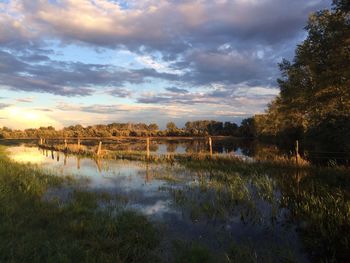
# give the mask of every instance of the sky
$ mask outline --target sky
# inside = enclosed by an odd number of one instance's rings
[[[88,125],[118,122],[135,122],[156,123],[163,128],[168,121],[174,121],[180,128],[186,121],[204,119],[239,122],[244,118],[263,112],[268,104],[279,92],[276,80],[280,75],[278,64],[284,58],[292,60],[296,45],[306,37],[304,27],[311,12],[330,7],[330,0],[121,0],[0,0],[0,125],[18,129],[33,128],[50,125],[59,128],[77,124]]]

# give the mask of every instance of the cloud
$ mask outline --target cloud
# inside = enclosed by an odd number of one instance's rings
[[[299,0],[292,1],[286,0],[170,0],[118,1],[98,0],[94,1],[76,0],[45,1],[39,0],[0,1],[0,81],[1,89],[30,92],[45,93],[67,97],[78,97],[82,104],[70,106],[69,110],[102,115],[112,113],[116,115],[127,112],[130,118],[138,118],[134,114],[152,119],[156,115],[178,118],[184,116],[190,118],[207,115],[228,116],[232,114],[261,112],[264,107],[278,92],[275,80],[279,75],[277,64],[284,57],[291,58],[294,53],[295,44],[304,38],[303,28],[310,12],[330,6],[330,0],[315,0],[311,1]],[[125,51],[129,54],[127,59],[106,55],[104,62],[97,62],[84,58],[82,54],[74,54],[67,52],[60,61],[57,57],[57,47],[67,47],[72,46],[88,49],[96,54],[103,52]],[[125,105],[84,105],[84,97],[94,95],[96,91],[100,94],[115,96],[115,100],[122,98],[135,99],[135,104],[129,107]],[[180,112],[179,105],[184,108],[184,112]],[[61,106],[59,110],[69,112]]]
[[[115,88],[113,89],[108,91],[107,93],[111,95],[112,96],[116,97],[125,98],[131,96],[131,92],[128,89],[124,88]]]
[[[8,107],[12,105],[4,103],[3,103],[0,103],[0,109],[3,109]]]
[[[52,112],[53,110],[52,109],[44,108],[35,108],[33,109],[37,111],[48,112]]]
[[[188,48],[189,44],[202,46],[204,38],[209,44],[216,43],[223,40],[252,39],[268,43],[274,43],[295,36],[303,25],[309,12],[329,5],[328,1],[316,0],[305,4],[304,0],[289,1],[285,0],[244,1],[240,0],[224,1],[217,0],[185,1],[162,0],[158,1],[135,1],[125,9],[119,3],[105,0],[93,1],[76,0],[46,1],[34,0],[32,1],[17,1],[13,3],[3,4],[3,8],[15,13],[21,14],[20,19],[14,20],[12,15],[6,15],[3,19],[3,23],[7,25],[8,29],[2,32],[3,38],[10,38],[16,35],[25,39],[41,36],[58,37],[66,41],[78,41],[99,46],[115,47],[120,45],[138,49],[142,46],[148,47],[156,50],[181,51]],[[23,25],[30,25],[29,29]]]
[[[191,69],[184,77],[184,81],[188,81],[197,84],[203,84],[220,82],[228,84],[235,84],[244,82],[248,82],[260,85],[263,84],[267,85],[270,83],[269,78],[275,74],[275,65],[271,66],[265,65],[266,61],[257,57],[255,51],[239,52],[235,50],[227,52],[219,52],[215,51],[206,53],[202,52],[191,53],[189,56],[185,58],[189,65],[188,65]]]
[[[304,0],[281,0],[245,1],[240,0],[224,1],[220,0],[182,1],[167,0],[155,1],[132,1],[123,5],[116,1],[101,0],[97,1],[72,0],[50,1],[42,1],[38,0],[28,1],[19,0],[0,4],[3,15],[0,22],[4,25],[0,31],[0,43],[17,50],[25,50],[24,54],[17,54],[17,58],[2,56],[1,72],[11,72],[15,69],[28,69],[27,63],[46,62],[53,71],[45,70],[37,65],[35,72],[27,72],[36,78],[40,73],[47,74],[47,78],[42,77],[36,82],[27,76],[9,79],[10,84],[18,88],[23,81],[23,90],[34,90],[69,96],[92,94],[91,85],[123,86],[124,82],[135,83],[143,83],[145,76],[174,81],[190,82],[194,85],[204,85],[219,81],[228,84],[248,82],[252,85],[271,85],[277,76],[276,58],[271,53],[291,54],[294,47],[286,50],[285,43],[298,39],[309,12],[329,6],[328,0],[309,1],[306,5]],[[66,45],[70,43],[87,44],[94,48],[106,47],[132,50],[140,54],[137,60],[147,68],[138,71],[116,70],[104,65],[104,69],[90,65],[58,65],[50,60],[43,47],[48,39],[55,39]],[[151,54],[158,51],[158,59]]]
[[[16,101],[19,102],[28,103],[32,103],[34,100],[34,98],[30,97],[26,97],[28,98],[17,98]]]
[[[89,64],[78,62],[66,62],[51,60],[45,62],[45,64],[31,64],[21,60],[15,53],[0,51],[0,85],[6,86],[13,90],[44,92],[64,96],[90,96],[98,86],[107,87],[122,86],[127,83],[138,84],[145,82],[150,78],[156,78],[172,80],[177,79],[177,76],[169,73],[160,73],[153,69],[141,68],[143,69],[128,69],[106,64]],[[119,89],[119,95],[128,96],[128,91],[124,89]],[[118,88],[111,91],[111,95],[117,95]]]
[[[174,87],[170,87],[165,89],[167,90],[167,91],[175,93],[182,93],[182,94],[190,92],[188,90],[181,88]]]
[[[213,105],[232,105],[232,104],[244,106],[244,105],[248,106],[247,102],[249,99],[249,104],[253,104],[266,106],[266,104],[279,94],[279,90],[275,88],[259,87],[260,86],[252,87],[245,83],[240,83],[242,84],[228,86],[220,84],[216,84],[204,91],[200,92],[189,92],[186,90],[170,88],[170,92],[156,93],[145,93],[137,99],[137,102],[147,104],[159,104],[164,105],[173,104],[194,105],[198,104]],[[242,103],[241,104],[242,99],[248,99]],[[169,91],[169,87],[165,90]]]
[[[127,109],[123,109],[121,106],[117,105],[102,105],[96,104],[87,106],[81,105],[71,105],[66,103],[62,103],[56,106],[56,108],[63,111],[78,111],[91,113],[104,114],[112,114],[118,112],[123,112],[128,111]]]

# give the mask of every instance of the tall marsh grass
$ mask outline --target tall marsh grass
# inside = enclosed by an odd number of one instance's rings
[[[9,160],[3,147],[0,152],[0,262],[147,262],[154,262],[159,260],[154,251],[157,247],[160,241],[158,230],[143,216],[131,211],[120,211],[116,214],[114,208],[100,210],[98,204],[100,196],[96,193],[73,190],[67,203],[54,199],[50,201],[45,200],[44,196],[48,189],[63,187],[69,179],[59,177],[42,172],[33,166],[15,163]]]

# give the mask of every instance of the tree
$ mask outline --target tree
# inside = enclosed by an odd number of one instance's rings
[[[344,12],[349,12],[350,10],[350,5],[349,0],[333,0],[333,4],[335,7],[337,9]]]
[[[308,34],[304,42],[297,46],[293,62],[283,60],[280,66],[282,76],[278,81],[280,89],[280,96],[269,105],[266,118],[260,120],[256,123],[258,132],[269,135],[274,135],[286,133],[300,137],[312,130],[321,130],[316,127],[322,127],[322,130],[335,129],[331,132],[340,132],[333,127],[345,126],[345,120],[350,120],[350,27],[349,0],[334,0],[332,10],[322,10],[311,15],[305,28]],[[326,125],[331,119],[333,125]],[[333,122],[342,122],[337,124]]]
[[[173,122],[168,122],[166,126],[167,130],[167,134],[170,135],[177,135],[178,133],[178,129],[175,123]]]
[[[236,123],[226,122],[225,121],[223,128],[223,135],[233,136],[237,136],[238,134],[238,125]]]
[[[152,124],[149,124],[148,129],[151,131],[158,131],[159,129],[158,125],[154,123],[150,123]]]
[[[242,120],[242,121],[241,125],[239,129],[240,129],[240,133],[242,137],[255,137],[256,135],[256,129],[255,122],[254,118],[249,118]]]

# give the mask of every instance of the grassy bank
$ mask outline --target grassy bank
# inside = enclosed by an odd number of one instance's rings
[[[83,191],[74,188],[74,180],[70,178],[62,178],[47,174],[32,166],[14,163],[7,158],[3,147],[0,151],[0,257],[0,262],[141,262],[154,262],[158,260],[154,251],[159,243],[159,233],[147,220],[144,216],[128,211],[115,211],[114,206],[101,210],[98,204],[102,200],[108,204],[113,201],[114,196],[102,195]],[[64,201],[58,199],[46,200],[45,195],[49,189],[67,187],[67,183],[72,185],[68,200]]]

